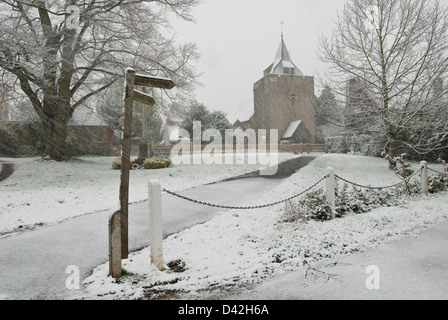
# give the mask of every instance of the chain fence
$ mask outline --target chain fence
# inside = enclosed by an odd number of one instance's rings
[[[423,168],[422,166],[420,169],[415,172],[410,176],[395,184],[387,186],[381,187],[368,186],[359,184],[343,178],[335,174],[335,178],[359,188],[375,190],[381,190],[388,189],[400,186],[404,183],[408,183],[411,179],[417,175],[422,172]]]
[[[446,172],[442,172],[429,168],[427,169],[430,171],[431,171],[440,175],[447,175],[448,173]]]
[[[330,178],[330,175],[325,175],[315,183],[305,190],[290,197],[282,200],[267,204],[260,205],[254,206],[232,206],[217,204],[209,202],[199,200],[188,197],[164,188],[163,192],[173,196],[184,200],[190,202],[200,205],[215,208],[234,210],[250,210],[261,209],[271,207],[278,205],[283,204],[299,197],[308,193],[322,182],[325,180]],[[419,170],[415,171],[413,174],[399,182],[391,185],[380,187],[372,186],[368,185],[364,185],[351,181],[342,177],[338,175],[334,175],[335,179],[337,179],[354,186],[362,189],[381,190],[389,189],[401,186],[401,185],[406,184],[413,178],[422,173],[424,169],[423,165]],[[448,173],[444,173],[428,168],[428,170],[442,175],[446,175]]]
[[[271,207],[288,202],[303,195],[307,193],[313,189],[328,177],[324,176],[311,186],[305,190],[286,199],[268,204],[261,205],[257,206],[244,206],[240,207],[236,206],[230,206],[215,204],[198,200],[193,199],[179,194],[171,191],[167,189],[163,189],[163,191],[171,195],[190,202],[201,205],[210,207],[223,209],[240,210],[250,210],[266,208]]]

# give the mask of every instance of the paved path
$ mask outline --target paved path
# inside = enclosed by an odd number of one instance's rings
[[[286,300],[311,300],[315,299],[348,300],[448,300],[448,223],[444,222],[431,228],[419,235],[385,243],[372,250],[339,258],[337,265],[328,265],[336,260],[326,261],[314,266],[318,271],[308,271],[303,268],[296,272],[292,272],[264,283],[251,290],[223,297],[221,299]],[[373,265],[379,267],[379,290],[369,290],[366,286],[366,281],[373,273],[366,274],[366,268]]]
[[[0,240],[0,294],[0,298],[19,299],[54,299],[67,297],[70,293],[65,286],[65,282],[68,276],[65,272],[68,266],[73,265],[80,267],[82,280],[89,275],[93,268],[108,261],[108,218],[114,211],[105,211],[68,220],[59,224]],[[282,180],[274,179],[251,178],[238,181],[230,181],[196,188],[182,193],[190,197],[240,205],[270,190],[279,184]],[[205,222],[222,213],[222,210],[199,206],[165,194],[161,197],[163,202],[164,232],[165,236],[179,232],[196,224]],[[147,201],[130,206],[129,219],[130,250],[134,251],[149,246],[149,218]]]
[[[95,267],[108,261],[108,220],[113,211],[104,211],[68,220],[59,224],[5,238],[0,240],[0,299],[61,299],[70,297],[71,292],[66,289],[66,268],[73,265],[79,267],[81,275],[81,281],[87,277]],[[271,190],[282,182],[282,178],[305,166],[315,158],[306,156],[280,164],[277,175],[268,177],[258,177],[256,173],[248,175],[241,179],[225,181],[192,189],[181,193],[191,198],[221,204],[239,206]],[[197,224],[205,222],[225,212],[224,210],[202,206],[164,194],[162,198],[164,233],[165,237],[179,232]],[[149,246],[149,218],[147,201],[129,206],[129,238],[130,252]]]

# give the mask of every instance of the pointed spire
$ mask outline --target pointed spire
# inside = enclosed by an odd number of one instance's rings
[[[269,74],[286,75],[296,75],[303,76],[303,74],[297,66],[293,63],[291,59],[287,48],[284,39],[283,30],[283,26],[284,22],[282,22],[281,37],[281,42],[278,50],[273,64],[264,71],[265,75]]]

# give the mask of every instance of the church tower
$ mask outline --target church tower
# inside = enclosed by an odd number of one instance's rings
[[[287,48],[282,33],[280,45],[273,63],[264,71],[264,76],[254,84],[254,108],[255,113],[250,122],[252,129],[266,129],[268,136],[265,138],[269,139],[269,133],[270,129],[278,129],[279,137],[279,141],[288,141],[292,143],[315,143],[315,108],[314,77],[308,76],[304,76],[300,69],[293,62]]]

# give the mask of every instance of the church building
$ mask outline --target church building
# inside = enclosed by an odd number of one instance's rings
[[[238,120],[234,125],[235,129],[241,128],[242,130],[253,129],[258,132],[259,128],[267,130],[267,141],[270,142],[269,131],[272,129],[278,129],[279,142],[313,144],[315,143],[315,108],[314,77],[310,76],[305,76],[297,66],[292,61],[282,34],[281,38],[281,42],[274,61],[264,72],[264,76],[254,84],[254,114],[250,120],[242,122]]]

